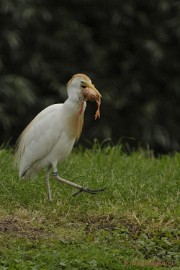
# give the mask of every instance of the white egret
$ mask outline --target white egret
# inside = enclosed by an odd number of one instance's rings
[[[95,115],[95,119],[100,117],[100,109],[101,95],[92,83],[89,77],[83,74],[75,74],[67,84],[68,99],[64,103],[51,105],[39,113],[25,129],[22,133],[19,139],[16,154],[16,159],[19,169],[19,177],[26,178],[30,178],[32,177],[45,167],[48,167],[45,178],[45,182],[47,187],[49,201],[53,200],[52,199],[49,180],[50,169],[52,169],[54,178],[59,182],[70,185],[79,190],[74,195],[78,194],[81,192],[86,192],[94,194],[97,192],[104,190],[102,189],[98,190],[90,189],[61,178],[58,174],[57,168],[58,162],[60,162],[67,158],[71,151],[75,142],[79,137],[81,133],[83,125],[84,112],[86,107],[86,100],[95,100],[98,105],[98,109]]]

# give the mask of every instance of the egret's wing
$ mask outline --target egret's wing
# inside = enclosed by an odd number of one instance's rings
[[[63,104],[57,104],[50,106],[38,114],[26,128],[20,137],[18,146],[16,154],[17,161],[20,165],[20,175],[35,163],[45,157],[50,151],[57,141],[61,134],[63,125],[62,120],[61,114],[63,113]]]

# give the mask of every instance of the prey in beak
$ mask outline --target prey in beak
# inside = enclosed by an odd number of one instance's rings
[[[84,100],[87,101],[96,101],[98,107],[96,112],[95,115],[95,121],[98,118],[100,118],[100,113],[101,97],[102,97],[98,90],[96,89],[94,85],[89,82],[87,82],[83,81],[81,84],[82,89],[83,87]]]

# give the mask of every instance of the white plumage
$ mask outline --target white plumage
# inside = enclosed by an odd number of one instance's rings
[[[68,99],[62,104],[55,104],[48,107],[39,113],[25,129],[19,139],[16,155],[16,159],[19,166],[19,176],[25,178],[32,178],[37,172],[45,167],[52,168],[54,176],[56,180],[70,185],[79,189],[77,194],[83,191],[91,193],[95,193],[102,190],[94,190],[88,189],[64,179],[58,176],[57,169],[57,163],[67,158],[71,151],[75,142],[79,137],[81,133],[83,124],[84,113],[86,106],[86,101],[88,98],[87,91],[100,99],[101,96],[97,89],[93,86],[90,79],[85,74],[75,74],[67,85]],[[49,180],[49,169],[45,177],[48,190],[48,197],[51,201],[51,194]]]

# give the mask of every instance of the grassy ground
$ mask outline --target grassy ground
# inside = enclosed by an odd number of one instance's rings
[[[180,269],[179,244],[179,214],[180,160],[180,153],[172,157],[166,156],[156,160],[148,153],[140,151],[128,156],[122,153],[120,147],[107,147],[102,149],[97,145],[94,149],[84,151],[76,150],[59,168],[59,173],[62,177],[91,188],[99,188],[106,187],[105,191],[96,195],[82,194],[75,197],[70,196],[75,191],[70,187],[59,184],[52,179],[51,184],[53,199],[52,203],[48,202],[42,173],[35,179],[31,181],[19,181],[17,172],[13,167],[13,156],[11,151],[1,150],[0,157],[0,269],[111,269]]]

